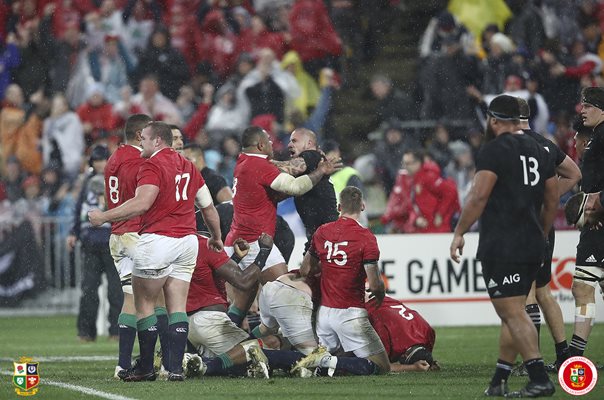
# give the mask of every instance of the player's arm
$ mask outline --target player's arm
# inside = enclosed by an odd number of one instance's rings
[[[216,194],[216,198],[219,203],[223,203],[226,202],[231,201],[233,197],[233,193],[230,187],[226,186],[225,186],[219,190]]]
[[[302,277],[306,277],[314,274],[319,272],[321,268],[319,259],[315,253],[309,249],[305,255],[301,266],[299,272]]]
[[[378,265],[377,266],[377,261],[364,262],[364,267],[367,277],[368,289],[372,294],[376,298],[375,307],[379,307],[381,304],[385,296],[385,288]]]
[[[147,184],[136,187],[135,196],[114,209],[108,210],[103,212],[97,209],[88,212],[89,219],[93,226],[99,226],[106,222],[113,222],[131,219],[132,218],[143,214],[151,208],[159,193],[159,187],[151,184]]]
[[[198,191],[195,198],[196,204],[200,209],[204,221],[210,233],[211,237],[208,241],[208,246],[215,251],[219,251],[222,250],[223,246],[221,238],[220,219],[217,211],[213,204],[212,197],[206,184],[204,184]]]
[[[342,166],[341,162],[333,162],[326,160],[321,160],[318,165],[317,169],[308,174],[300,176],[295,178],[287,173],[281,173],[274,179],[270,185],[271,189],[293,196],[297,196],[302,195],[311,190],[313,186],[317,184],[324,175],[329,175],[341,168]]]
[[[541,212],[541,222],[544,234],[547,238],[547,236],[551,229],[557,212],[559,199],[558,186],[558,180],[555,175],[545,181],[545,187],[542,211]]]
[[[301,157],[296,157],[292,159],[285,161],[281,161],[271,160],[271,164],[272,163],[282,172],[289,174],[293,176],[298,176],[302,174],[307,170],[307,166],[305,160]]]
[[[420,372],[425,372],[430,369],[430,365],[427,361],[423,360],[419,360],[414,363],[415,364],[409,365],[397,363],[390,363],[390,372],[411,372],[415,371]]]
[[[242,258],[246,256],[249,250],[249,244],[244,240],[240,238],[236,239],[233,245],[234,249],[233,255],[229,261],[215,271],[219,276],[238,289],[245,291],[249,291],[257,286],[260,273],[265,264],[273,245],[273,241],[271,237],[264,232],[258,239],[260,249],[259,253],[253,263],[246,270],[241,270],[238,265]]]
[[[454,232],[454,236],[450,248],[450,256],[455,262],[459,262],[463,251],[464,243],[463,236],[478,219],[484,210],[497,179],[497,175],[493,172],[489,170],[479,170],[474,177],[471,189],[466,200],[466,203],[462,210],[460,218]],[[459,249],[459,254],[456,253]]]
[[[564,159],[563,162],[556,167],[556,173],[558,176],[558,192],[559,196],[561,196],[572,189],[580,180],[582,177],[581,171],[575,162],[567,155]]]

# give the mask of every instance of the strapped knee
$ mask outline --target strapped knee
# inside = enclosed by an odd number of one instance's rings
[[[596,304],[594,303],[590,303],[586,304],[583,304],[577,307],[576,308],[575,315],[575,319],[578,321],[586,321],[584,320],[590,319],[595,320],[596,312]]]

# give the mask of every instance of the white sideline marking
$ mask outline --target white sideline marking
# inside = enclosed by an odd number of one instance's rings
[[[61,362],[84,361],[107,361],[116,360],[116,356],[56,356],[40,357],[32,356],[35,361],[44,362]],[[8,358],[0,358],[0,362],[10,362],[17,361],[16,359]]]
[[[41,379],[40,384],[49,385],[71,390],[98,397],[110,400],[136,400],[136,399],[119,395],[113,394],[90,388],[71,384],[58,381],[54,381],[46,379]],[[0,375],[12,376],[13,374],[7,371],[0,371]]]

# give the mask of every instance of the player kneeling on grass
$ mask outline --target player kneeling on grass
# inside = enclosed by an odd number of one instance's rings
[[[368,314],[364,307],[365,279],[379,306],[384,296],[384,286],[377,263],[379,259],[379,250],[375,236],[367,229],[361,226],[358,221],[364,206],[362,192],[356,187],[346,187],[341,193],[338,210],[342,214],[337,221],[323,225],[317,229],[313,237],[310,248],[306,254],[300,271],[302,276],[316,275],[320,271],[321,302],[317,314],[317,334],[322,345],[295,365],[294,369],[322,367],[327,369],[330,376],[338,369],[357,375],[365,375],[390,372],[390,363],[381,340],[369,322]],[[336,357],[329,353],[339,354],[343,352],[352,352],[357,357]]]
[[[407,308],[403,303],[386,295],[380,305],[374,297],[366,300],[365,307],[368,313],[370,322],[383,343],[390,362],[391,372],[424,371],[440,369],[437,361],[433,359],[432,351],[434,346],[436,335],[434,330],[422,316],[414,310]]]
[[[241,270],[237,264],[249,251],[249,244],[241,238],[235,241],[235,252],[231,258],[223,251],[213,252],[207,248],[207,238],[198,234],[199,250],[196,267],[192,277],[187,299],[186,308],[190,326],[188,338],[199,354],[186,353],[183,361],[186,374],[192,376],[200,372],[210,375],[224,375],[229,368],[235,365],[244,365],[251,362],[255,368],[261,369],[268,378],[267,359],[263,354],[258,340],[248,340],[248,333],[235,325],[229,318],[227,314],[228,303],[226,299],[225,281],[244,291],[251,290],[257,286],[260,272],[258,265],[264,265],[269,252],[261,250],[272,248],[273,240],[269,235],[262,234],[259,240],[260,252],[249,269]],[[207,363],[203,364],[198,354],[208,358]]]

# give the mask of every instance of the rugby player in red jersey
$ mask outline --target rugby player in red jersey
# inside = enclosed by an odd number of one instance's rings
[[[208,241],[209,248],[218,251],[222,250],[219,218],[206,185],[199,172],[192,163],[172,149],[172,132],[167,124],[160,122],[152,122],[144,128],[141,134],[142,156],[147,159],[139,169],[135,196],[118,207],[104,212],[93,210],[89,212],[89,219],[93,225],[130,219],[141,215],[140,237],[135,248],[132,282],[137,316],[137,327],[141,356],[138,364],[124,375],[123,380],[130,381],[155,380],[156,376],[153,367],[153,354],[157,337],[157,320],[154,310],[155,302],[163,289],[169,316],[170,355],[168,380],[183,381],[182,362],[188,331],[188,322],[186,314],[186,300],[190,279],[196,263],[198,248],[195,219],[194,202],[198,203],[211,235]]]

